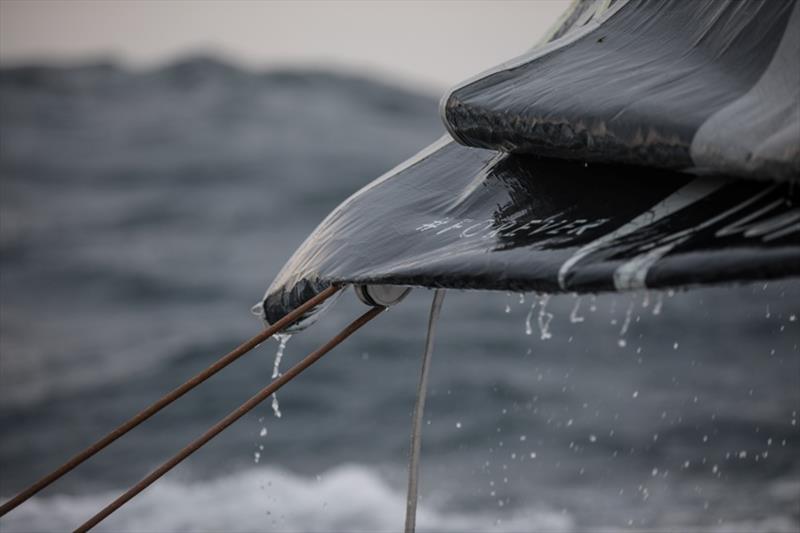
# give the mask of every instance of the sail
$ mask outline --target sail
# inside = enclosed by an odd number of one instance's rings
[[[582,14],[561,37],[456,87],[443,99],[442,110],[448,131],[464,145],[585,161],[612,162],[766,179],[789,179],[800,174],[800,6],[796,1],[684,0],[647,1],[619,0],[615,2],[584,2]]]
[[[800,166],[800,65],[786,59],[800,56],[800,7],[796,2],[652,1],[577,1],[543,46],[455,88],[443,99],[442,112],[449,135],[355,193],[328,216],[294,254],[268,290],[264,300],[265,317],[271,322],[333,283],[394,285],[510,291],[588,292],[680,287],[780,278],[800,275],[800,196],[796,188]]]

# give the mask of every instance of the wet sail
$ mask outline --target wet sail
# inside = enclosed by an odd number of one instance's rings
[[[443,100],[442,111],[449,133],[462,144],[504,151],[599,162],[613,162],[766,179],[790,179],[800,174],[800,7],[795,1],[683,0],[650,1],[576,2],[568,29],[557,39],[454,88]]]
[[[692,286],[779,278],[800,275],[800,211],[797,184],[800,165],[800,86],[795,78],[800,68],[785,59],[800,56],[800,7],[794,2],[617,2],[577,2],[545,45],[452,90],[443,101],[443,118],[450,134],[354,194],[332,212],[298,249],[270,287],[264,301],[265,318],[273,320],[333,283],[401,285],[469,289],[556,292],[591,292]]]

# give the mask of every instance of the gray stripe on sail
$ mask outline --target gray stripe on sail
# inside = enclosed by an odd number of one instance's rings
[[[754,203],[776,189],[778,185],[770,185],[754,196],[719,214],[694,227],[671,234],[661,239],[664,244],[637,256],[617,268],[614,274],[614,282],[616,290],[629,290],[646,288],[646,278],[650,268],[659,260],[679,245],[683,243],[696,233],[719,222]]]
[[[695,133],[690,150],[693,162],[699,169],[710,168],[739,175],[761,176],[785,179],[796,178],[800,170],[800,62],[800,3],[795,3],[780,43],[769,65],[755,85],[741,97],[719,110],[705,121]]]
[[[697,178],[682,187],[655,205],[650,209],[617,229],[587,244],[579,249],[561,265],[558,274],[559,287],[563,290],[567,290],[566,278],[569,272],[578,262],[616,239],[635,232],[692,204],[721,188],[727,181],[723,179],[711,178]]]

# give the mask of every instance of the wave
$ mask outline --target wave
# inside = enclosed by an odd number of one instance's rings
[[[99,525],[96,531],[131,532],[250,532],[254,531],[307,532],[347,531],[352,532],[395,532],[403,529],[405,494],[401,489],[392,486],[377,469],[357,464],[343,464],[315,477],[305,477],[266,465],[210,480],[193,482],[166,480],[157,483]],[[421,532],[525,532],[542,531],[553,533],[581,530],[602,533],[619,531],[619,527],[577,525],[574,515],[540,506],[512,510],[507,508],[458,510],[439,504],[447,495],[434,495],[424,499],[418,512],[417,530]],[[119,491],[79,495],[58,495],[33,499],[0,521],[0,529],[5,533],[22,533],[48,531],[70,531],[119,495]],[[667,525],[644,527],[629,524],[625,529],[640,531],[704,531],[710,533],[795,533],[799,524],[793,516],[778,514],[754,520],[717,522],[699,526]],[[795,500],[800,484],[792,481],[774,484],[770,490],[781,492],[783,499]],[[672,519],[683,522],[688,518],[677,513]]]
[[[254,468],[210,481],[181,483],[165,480],[156,484],[98,526],[97,531],[131,532],[200,531],[301,531],[305,532],[346,531],[392,532],[403,530],[405,493],[394,488],[374,469],[361,465],[347,464],[338,466],[315,478],[303,477],[269,466]],[[574,520],[568,515],[541,507],[511,512],[501,509],[495,513],[438,509],[423,501],[418,514],[418,531],[487,531],[504,532],[533,531],[564,532],[574,530]],[[118,496],[117,491],[82,495],[59,495],[33,499],[3,519],[2,528],[3,533],[71,530]]]

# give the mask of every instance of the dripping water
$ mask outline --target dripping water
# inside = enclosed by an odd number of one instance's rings
[[[271,403],[271,407],[276,418],[281,418],[282,414],[280,410],[279,403],[276,395],[274,394],[273,393]]]
[[[657,296],[656,302],[653,308],[652,314],[655,315],[660,315],[663,305],[663,293],[659,292]]]
[[[445,290],[437,289],[434,294],[430,312],[426,342],[422,362],[416,400],[413,413],[409,463],[407,500],[405,527],[405,533],[411,533],[415,532],[418,490],[419,458],[420,460],[422,423],[426,398],[428,377],[435,333],[435,326],[444,300]]]
[[[531,335],[533,331],[531,322],[533,317],[534,310],[536,306],[536,300],[534,300],[531,305],[529,310],[526,316],[525,323],[525,335]]]
[[[552,335],[549,330],[549,326],[554,316],[552,313],[547,312],[546,308],[551,296],[548,294],[542,294],[539,299],[539,312],[537,320],[541,335],[540,339],[545,340],[550,339]]]
[[[258,464],[260,461],[261,455],[263,451],[264,447],[264,443],[258,443],[257,449],[254,453],[254,463]],[[266,437],[268,432],[266,427],[264,424],[264,416],[259,417],[259,422],[262,426],[259,432],[259,437],[262,439]]]
[[[578,315],[578,312],[580,308],[582,300],[582,297],[578,295],[575,302],[574,306],[570,314],[570,323],[579,323],[584,321],[586,319],[582,316]]]
[[[276,334],[275,337],[279,344],[275,357],[273,366],[272,379],[278,378],[281,374],[279,368],[286,346],[291,337],[291,334]],[[281,418],[282,414],[281,413],[277,396],[274,394],[272,396],[271,407],[276,418]]]
[[[273,370],[271,378],[274,379],[281,375],[279,368],[286,346],[291,337],[291,334],[276,334],[275,337],[279,342],[279,346],[276,353],[274,362],[273,366]]]
[[[627,333],[630,326],[634,305],[634,301],[632,298],[626,310],[626,311],[623,323],[619,333],[620,337],[617,344],[621,347],[625,347],[627,343],[625,337]]]

